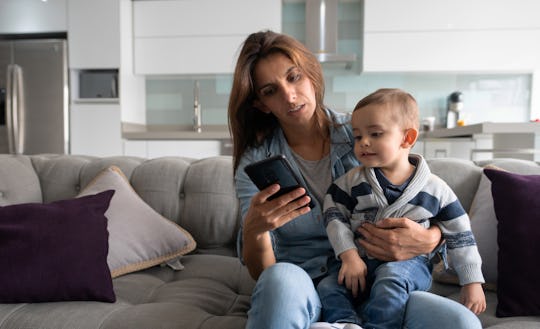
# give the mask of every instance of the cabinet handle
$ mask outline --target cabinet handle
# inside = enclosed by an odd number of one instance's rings
[[[434,154],[435,158],[443,158],[447,157],[447,150],[445,149],[435,149],[435,150]]]

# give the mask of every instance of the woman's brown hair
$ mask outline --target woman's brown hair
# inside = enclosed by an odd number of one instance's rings
[[[277,118],[272,114],[264,113],[253,106],[253,102],[257,97],[254,84],[253,73],[256,65],[260,59],[279,52],[288,57],[311,82],[315,91],[315,97],[317,104],[316,114],[318,125],[322,128],[327,126],[327,118],[324,112],[323,98],[324,94],[324,80],[321,66],[313,54],[301,43],[292,37],[270,31],[263,31],[249,35],[241,48],[234,73],[233,82],[228,107],[229,128],[233,142],[234,171],[238,167],[240,158],[249,147],[259,146],[262,142],[279,124]]]

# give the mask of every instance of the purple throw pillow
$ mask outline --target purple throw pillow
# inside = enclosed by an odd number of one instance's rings
[[[498,317],[540,315],[540,286],[537,281],[540,276],[540,264],[538,257],[540,250],[540,175],[523,175],[485,168],[484,172],[491,181],[495,212],[498,223],[497,229],[498,255],[498,269],[497,290],[498,302],[496,313]]]
[[[110,271],[107,264],[108,243],[107,219],[104,215],[115,191],[110,190],[101,193],[80,198],[55,202],[48,204],[29,203],[0,207],[0,303],[71,301],[95,301],[114,302],[116,298],[113,289]]]

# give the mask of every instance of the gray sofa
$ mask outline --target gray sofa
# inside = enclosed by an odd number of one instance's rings
[[[113,303],[93,302],[69,302],[10,304],[0,304],[0,328],[55,328],[125,328],[238,329],[244,327],[254,282],[235,256],[235,239],[239,222],[237,202],[234,193],[231,158],[225,156],[198,160],[178,157],[159,158],[150,160],[131,157],[115,157],[101,158],[81,156],[51,155],[21,156],[0,155],[0,206],[32,202],[48,202],[72,198],[102,170],[112,165],[118,166],[129,179],[135,191],[154,209],[165,217],[177,223],[191,233],[197,244],[196,250],[182,257],[181,261],[185,268],[179,271],[165,266],[157,266],[120,276],[112,280],[117,301]],[[473,162],[454,159],[433,159],[428,162],[433,171],[449,183],[467,209],[471,206],[481,175],[481,168]],[[495,292],[487,291],[488,309],[480,318],[486,328],[540,328],[540,317],[495,318],[494,314],[497,301]],[[501,167],[518,172],[540,174],[540,169],[537,163],[517,160],[494,161]],[[456,300],[460,289],[454,285],[435,282],[432,291]]]

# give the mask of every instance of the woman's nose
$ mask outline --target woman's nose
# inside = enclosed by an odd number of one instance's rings
[[[284,89],[284,94],[287,101],[292,103],[293,102],[295,101],[296,97],[296,91],[294,87],[290,87],[285,86]]]

